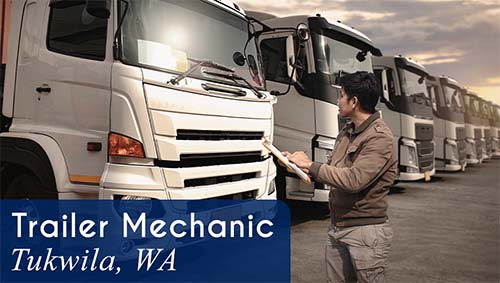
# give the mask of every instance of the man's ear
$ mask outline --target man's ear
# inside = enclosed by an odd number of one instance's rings
[[[359,105],[359,99],[355,96],[352,97],[353,105],[353,109],[357,106]]]

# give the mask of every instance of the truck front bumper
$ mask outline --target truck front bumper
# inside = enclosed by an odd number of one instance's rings
[[[99,199],[120,199],[124,196],[130,196],[142,198],[160,199],[185,200],[205,199],[229,196],[248,195],[253,194],[253,199],[276,199],[276,193],[274,181],[276,174],[276,169],[270,158],[263,161],[245,164],[240,166],[230,165],[207,166],[202,168],[188,168],[185,170],[170,171],[164,168],[153,166],[146,166],[108,163],[101,178],[99,192]],[[179,187],[182,182],[193,177],[203,177],[206,172],[218,172],[216,176],[225,176],[237,173],[239,171],[247,172],[249,168],[254,168],[257,173],[256,177],[237,181],[222,182],[214,184],[188,187]],[[169,186],[169,182],[175,184],[175,186]]]
[[[401,181],[415,181],[425,179],[425,173],[414,173],[400,172],[399,175],[398,180]],[[430,176],[436,175],[435,174],[436,171],[435,168],[430,171],[429,171]]]

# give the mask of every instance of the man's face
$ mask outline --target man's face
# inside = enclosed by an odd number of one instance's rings
[[[340,95],[338,99],[339,112],[340,116],[344,118],[346,117],[350,117],[354,110],[354,103],[355,99],[354,98],[350,99],[349,98],[345,92],[343,87],[340,91]]]

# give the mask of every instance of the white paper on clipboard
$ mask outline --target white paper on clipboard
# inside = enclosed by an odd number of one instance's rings
[[[266,139],[263,139],[263,145],[285,165],[298,176],[307,184],[311,184],[311,180],[309,176],[297,166],[293,163],[289,161],[287,157],[286,157],[273,145]]]

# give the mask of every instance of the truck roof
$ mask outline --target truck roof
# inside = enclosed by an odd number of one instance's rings
[[[404,61],[405,65],[424,71],[428,74],[426,68],[421,64],[410,58],[401,56],[396,56],[394,57]]]
[[[377,57],[373,58],[373,62],[374,66],[386,66],[390,62],[394,62],[396,66],[403,67],[408,69],[415,73],[419,74],[420,76],[429,77],[430,75],[427,70],[424,66],[409,58],[399,55],[397,56],[384,56],[376,58]]]
[[[297,15],[282,17],[278,17],[271,14],[255,11],[247,11],[247,15],[255,18],[274,28],[281,27],[286,27],[295,28],[300,23],[306,24],[310,29],[315,28],[310,26],[310,22],[322,29],[327,29],[346,35],[364,45],[373,55],[380,56],[382,55],[381,51],[377,48],[374,45],[370,38],[361,32],[338,21],[336,22],[329,22],[325,18],[318,15],[317,16],[303,15]]]
[[[246,15],[243,9],[242,9],[236,4],[232,1],[228,0],[207,0],[207,2],[214,4],[222,8],[231,12],[239,15],[240,16],[245,17]]]
[[[438,77],[442,80],[446,81],[446,83],[449,83],[447,84],[453,85],[459,88],[463,88],[463,87],[459,82],[452,78],[447,76],[442,75],[442,76]]]
[[[469,88],[464,88],[465,91],[467,95],[475,97],[479,99],[481,99],[481,98],[476,92]]]

